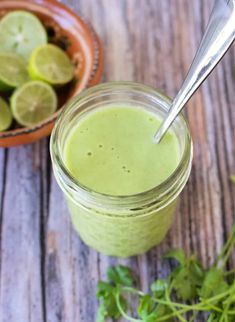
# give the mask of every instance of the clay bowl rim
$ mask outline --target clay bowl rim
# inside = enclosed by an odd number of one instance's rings
[[[52,127],[67,101],[80,93],[81,91],[90,86],[97,84],[100,80],[102,76],[101,74],[103,67],[103,50],[102,45],[100,39],[90,23],[82,16],[75,13],[69,8],[63,4],[55,0],[42,0],[44,1],[33,0],[32,3],[39,6],[46,2],[58,7],[64,11],[70,14],[80,24],[85,28],[90,35],[93,42],[94,51],[92,64],[89,77],[87,78],[86,83],[76,89],[74,92],[62,106],[57,109],[57,111],[48,118],[34,126],[30,127],[22,127],[15,129],[0,132],[0,140],[9,139],[12,137],[16,137],[21,135],[25,135],[35,133],[39,130],[47,126],[52,125]],[[9,9],[9,4],[10,2],[14,3],[18,5],[29,5],[29,0],[22,0],[18,1],[14,0],[2,0],[0,5],[0,9],[4,9],[4,4],[6,4],[6,9],[10,10]],[[17,10],[12,5],[12,11]],[[39,141],[42,138],[38,138]],[[21,10],[27,10],[26,8],[24,9]]]

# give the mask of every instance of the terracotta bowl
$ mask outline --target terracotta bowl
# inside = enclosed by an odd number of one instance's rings
[[[74,81],[57,91],[59,99],[59,109],[52,116],[36,126],[28,128],[19,126],[13,124],[12,129],[4,132],[0,132],[0,147],[8,147],[33,142],[49,135],[53,127],[55,121],[60,110],[66,101],[80,92],[85,88],[96,84],[100,81],[103,64],[103,54],[101,44],[97,35],[90,25],[85,22],[84,19],[78,16],[65,6],[53,0],[0,0],[0,18],[10,11],[19,10],[26,10],[31,12],[38,16],[48,31],[49,42],[57,44],[66,51],[73,61],[75,68],[75,76]]]

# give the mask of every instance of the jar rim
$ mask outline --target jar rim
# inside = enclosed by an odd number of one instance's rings
[[[159,99],[170,107],[172,101],[169,97],[162,93],[157,89],[140,83],[127,81],[118,81],[116,82],[108,82],[100,84],[85,90],[67,103],[63,109],[57,120],[51,135],[50,146],[50,151],[54,170],[58,182],[65,193],[74,196],[74,193],[78,193],[82,199],[92,201],[95,203],[114,204],[124,206],[135,203],[138,204],[141,199],[141,204],[150,202],[153,200],[153,196],[160,196],[169,193],[169,185],[174,178],[178,177],[180,173],[184,174],[185,162],[188,160],[189,167],[191,168],[192,154],[192,142],[188,123],[183,114],[181,112],[177,118],[183,126],[184,130],[184,136],[185,142],[183,151],[179,162],[176,168],[169,177],[166,178],[163,182],[148,190],[136,194],[128,195],[113,195],[97,192],[84,185],[75,178],[74,178],[65,165],[59,148],[59,131],[66,115],[76,106],[81,103],[85,99],[101,91],[110,90],[118,90],[123,91],[124,89],[128,90],[137,91],[143,94],[147,94]],[[65,189],[63,182],[70,188]],[[64,178],[62,183],[60,177]],[[184,184],[187,179],[188,177],[184,180]],[[57,171],[60,175],[56,175]],[[179,192],[183,189],[181,188]]]

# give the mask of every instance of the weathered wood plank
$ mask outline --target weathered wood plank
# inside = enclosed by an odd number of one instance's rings
[[[0,278],[1,282],[0,291],[0,322],[16,321],[21,322],[30,321],[43,322],[42,305],[42,296],[41,281],[40,262],[41,258],[40,245],[40,183],[39,178],[40,174],[39,170],[34,163],[34,156],[36,156],[37,145],[32,146],[28,146],[17,148],[13,148],[8,151],[8,159],[6,171],[6,182],[2,215],[1,240],[1,273]]]
[[[91,21],[103,39],[105,50],[105,80],[136,80],[157,87],[172,96],[176,93],[186,73],[201,37],[208,16],[202,17],[202,2],[193,1],[193,6],[182,0],[152,1],[133,1],[111,1],[103,0],[98,3],[87,1],[70,1],[74,9],[82,11]],[[162,255],[167,248],[174,246],[184,247],[187,252],[194,251],[200,255],[205,264],[211,262],[223,243],[225,231],[223,201],[221,197],[222,191],[225,187],[228,197],[226,209],[227,228],[233,220],[232,196],[231,187],[226,177],[222,179],[224,183],[224,188],[221,185],[220,166],[224,163],[224,159],[219,156],[220,151],[216,146],[217,139],[216,131],[223,136],[221,129],[216,127],[216,121],[226,125],[226,115],[215,114],[213,108],[219,111],[218,94],[225,89],[209,88],[218,81],[218,74],[210,78],[211,85],[206,84],[190,103],[187,113],[195,143],[195,154],[192,175],[182,197],[182,201],[173,227],[166,240],[158,247],[151,250],[148,254],[127,260],[118,260],[98,254],[98,263],[94,260],[95,267],[88,269],[86,275],[82,270],[84,257],[76,269],[78,275],[86,279],[89,274],[95,274],[95,280],[99,275],[103,278],[108,265],[116,263],[126,263],[139,270],[140,278],[140,284],[145,289],[156,276],[164,276],[169,269],[169,264],[160,260]],[[81,299],[86,293],[77,280],[75,286],[82,292],[77,293],[80,310],[86,312],[87,304]],[[230,145],[234,138],[234,131],[231,123],[226,132],[227,152],[234,148]],[[234,84],[234,78],[230,69],[226,74],[230,84]],[[94,306],[86,318],[89,322],[94,320]],[[62,208],[55,204],[59,198],[55,198],[53,202],[51,217],[56,209]],[[226,99],[227,113],[230,113],[232,102]],[[78,249],[83,248],[88,261],[87,249],[78,242]],[[234,159],[230,156],[230,169],[234,168]],[[94,282],[91,286],[94,297]],[[221,82],[225,76],[221,71]],[[222,168],[223,177],[227,169]],[[61,261],[61,269],[66,271]],[[80,314],[80,320],[85,317]],[[209,6],[211,9],[212,1],[210,1]],[[213,100],[218,100],[216,105]],[[233,86],[229,85],[230,91]],[[56,251],[60,252],[59,246]]]
[[[6,172],[7,152],[6,150],[7,149],[0,148],[0,250],[1,248],[1,234],[2,216],[3,205],[5,192]],[[0,255],[0,273],[1,271],[1,253]],[[1,279],[0,281],[0,286],[1,284]]]
[[[5,173],[6,167],[7,151],[5,149],[1,148],[0,149],[0,224],[1,222],[1,215],[3,204],[4,197],[5,181],[6,178]],[[0,259],[1,261],[1,256]]]
[[[2,211],[1,240],[0,301],[0,322],[76,322],[94,322],[97,305],[95,297],[95,288],[97,280],[104,277],[107,266],[118,263],[128,264],[140,274],[140,286],[146,291],[150,282],[158,276],[165,276],[170,268],[168,261],[162,261],[162,254],[172,246],[183,247],[188,253],[195,252],[200,256],[205,264],[211,262],[223,243],[235,217],[235,190],[228,178],[231,173],[235,173],[235,99],[234,95],[235,81],[235,46],[228,54],[188,105],[187,114],[194,141],[194,157],[192,173],[182,197],[173,227],[163,243],[144,255],[123,260],[101,255],[85,246],[73,230],[63,196],[52,175],[48,149],[48,139],[35,145],[11,149],[6,153],[0,149],[0,204]],[[82,13],[93,25],[103,40],[105,55],[104,80],[133,80],[153,86],[173,97],[177,92],[187,71],[203,32],[212,6],[213,1],[194,0],[190,2],[183,0],[99,0],[62,0],[76,12]],[[235,257],[231,264],[235,266]]]
[[[0,209],[2,206],[3,192],[4,188],[5,178],[5,171],[6,155],[6,150],[2,148],[0,148]]]

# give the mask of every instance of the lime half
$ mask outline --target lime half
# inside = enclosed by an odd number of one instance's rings
[[[5,100],[0,97],[0,132],[7,130],[10,126],[12,122],[12,115],[10,109],[8,105],[5,101]]]
[[[30,59],[29,64],[29,72],[32,79],[36,79],[44,81],[52,85],[63,85],[67,83],[73,79],[74,69],[72,64],[68,56],[63,50],[56,46],[51,44],[46,44],[48,45],[43,45],[35,49]]]
[[[29,80],[29,76],[24,61],[18,56],[14,54],[0,53],[0,91],[6,91],[16,87],[18,87]]]
[[[11,107],[12,113],[18,123],[24,126],[33,126],[43,121],[50,116],[56,111],[57,105],[57,97],[55,92],[53,88],[49,85],[40,81],[30,81],[19,88],[14,92],[11,98]]]
[[[34,15],[28,12],[24,11],[13,11],[4,16],[0,21],[0,49],[2,52],[15,53],[23,57],[27,61],[35,48],[43,44],[47,43],[47,34],[45,29],[39,19]]]

